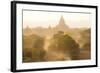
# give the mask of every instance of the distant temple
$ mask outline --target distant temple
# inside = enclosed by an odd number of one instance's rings
[[[68,30],[69,28],[66,24],[63,17],[62,15],[61,17],[58,24],[54,27],[51,27],[50,24],[48,28],[39,27],[33,28],[29,28],[27,25],[26,29],[25,27],[23,31],[24,31],[24,35],[27,35],[36,34],[40,36],[44,36],[49,35],[51,36],[59,31],[63,31],[64,32]]]
[[[62,15],[59,21],[58,26],[57,24],[55,28],[58,30],[64,31],[69,28],[66,24],[63,17]]]

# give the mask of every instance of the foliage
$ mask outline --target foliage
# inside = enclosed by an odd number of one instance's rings
[[[55,34],[51,40],[50,46],[49,47],[49,51],[56,51],[54,52],[60,51],[66,54],[69,54],[71,58],[71,59],[76,60],[74,59],[78,59],[79,53],[79,47],[77,43],[76,44],[75,40],[72,39],[69,35],[65,34],[62,33],[64,32],[57,32],[59,33]]]
[[[82,44],[80,52],[80,59],[90,59],[91,57],[91,33],[90,29],[87,29],[81,32],[81,36],[80,41]]]
[[[79,40],[83,45],[82,46],[86,45],[84,44],[89,44],[91,41],[91,30],[89,29],[85,29],[87,30],[82,31],[80,35],[81,35],[80,38],[80,40]]]
[[[42,61],[43,59],[44,54],[45,56],[45,52],[43,48],[44,44],[44,38],[40,37],[37,35],[31,35],[29,36],[24,36],[23,43],[23,54],[24,60],[28,61],[31,60],[32,62],[37,61]],[[27,59],[29,60],[26,60]]]

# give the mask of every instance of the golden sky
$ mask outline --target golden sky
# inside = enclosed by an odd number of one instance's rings
[[[84,27],[82,28],[86,27],[90,27],[91,23],[91,14],[77,13],[69,13],[65,12],[67,13],[59,12],[53,12],[39,11],[23,11],[23,27],[26,28],[24,27],[28,26],[32,28],[37,27],[43,27],[47,28],[49,26],[53,27],[57,25],[59,21],[61,16],[63,16],[64,19],[66,23],[66,25],[70,27],[71,28],[79,28]]]

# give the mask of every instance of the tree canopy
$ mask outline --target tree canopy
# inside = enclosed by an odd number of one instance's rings
[[[45,50],[43,49],[44,45],[44,38],[40,37],[37,35],[33,35],[35,34],[28,36],[24,36],[23,43],[23,53],[24,61],[27,61],[28,58],[28,62],[30,60],[32,62],[36,61],[37,62],[43,60],[43,56],[45,55]]]
[[[53,39],[52,37],[51,42],[49,47],[49,51],[56,51],[54,52],[60,51],[66,54],[69,54],[71,58],[71,59],[76,60],[74,59],[78,59],[79,53],[79,45],[74,41],[76,40],[72,40],[74,39],[69,36],[69,35],[62,33],[64,32],[59,31],[61,32],[59,32],[53,36]],[[58,53],[58,55],[59,55],[59,54]]]

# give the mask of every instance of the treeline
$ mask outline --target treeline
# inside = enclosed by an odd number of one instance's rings
[[[80,35],[81,35],[80,39],[80,43],[83,43],[83,46],[80,47],[78,43],[76,43],[76,41],[71,37],[67,34],[63,34],[65,33],[62,31],[58,31],[58,33],[53,35],[53,38],[52,36],[49,42],[48,50],[47,52],[44,48],[45,44],[45,37],[41,37],[35,34],[28,36],[23,36],[23,62],[35,62],[50,61],[57,61],[72,60],[88,59],[90,59],[90,29],[88,29],[83,31],[82,31]]]

